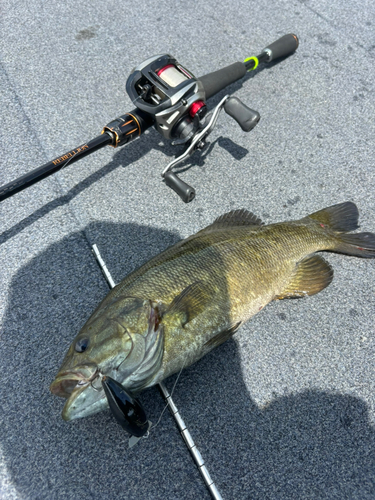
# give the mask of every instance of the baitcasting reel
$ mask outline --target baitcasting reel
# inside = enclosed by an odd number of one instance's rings
[[[127,80],[126,89],[133,103],[136,107],[152,116],[155,121],[155,127],[162,136],[167,139],[174,139],[178,141],[187,142],[198,128],[200,120],[206,115],[207,109],[205,102],[205,93],[202,83],[183,67],[171,55],[160,55],[147,60],[134,70]]]
[[[172,168],[192,154],[195,150],[204,148],[206,138],[215,126],[220,110],[224,107],[225,111],[236,120],[244,131],[248,132],[259,122],[260,115],[243,104],[238,98],[226,96],[216,107],[212,113],[207,115],[206,97],[203,85],[192,73],[178,63],[176,59],[167,54],[153,57],[145,61],[131,73],[127,81],[126,89],[134,105],[139,109],[153,118],[156,130],[166,139],[172,140],[173,145],[189,144],[184,153],[171,162],[163,172],[162,176],[167,184],[186,202],[191,201],[195,195],[194,189],[186,184],[172,172]],[[113,130],[110,125],[103,130]]]
[[[254,128],[260,119],[259,113],[249,108],[236,97],[225,96],[213,110],[208,113],[206,101],[227,86],[244,77],[247,71],[256,69],[259,63],[270,62],[278,58],[288,56],[298,48],[298,38],[292,34],[284,36],[264,49],[259,55],[248,58],[243,62],[237,62],[198,79],[174,58],[167,54],[155,56],[145,61],[133,70],[126,83],[126,89],[136,109],[117,118],[104,127],[101,135],[90,141],[0,188],[0,201],[5,199],[85,156],[107,145],[114,147],[122,146],[139,136],[153,125],[165,139],[172,140],[172,144],[185,146],[185,151],[167,165],[162,174],[164,181],[187,203],[195,197],[195,190],[176,176],[172,169],[195,152],[204,148],[206,139],[216,124],[220,111],[224,108],[225,112],[237,121],[243,131],[248,132]]]

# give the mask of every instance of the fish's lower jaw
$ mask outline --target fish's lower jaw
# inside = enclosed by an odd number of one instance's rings
[[[90,416],[103,410],[108,408],[108,402],[104,392],[104,390],[94,390],[90,384],[76,390],[66,402],[63,409],[62,414],[63,420],[68,421],[74,420]]]
[[[104,398],[98,402],[89,407],[79,409],[79,407],[73,406],[70,408],[64,408],[62,412],[62,417],[64,421],[70,421],[75,420],[93,415],[99,412],[108,408],[108,404],[107,400],[104,395]]]
[[[64,408],[62,412],[62,418],[63,420],[68,422],[69,421],[80,418],[79,416],[75,416],[70,414],[70,412],[66,411],[64,406]]]

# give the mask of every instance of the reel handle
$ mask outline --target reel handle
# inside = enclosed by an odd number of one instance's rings
[[[241,100],[234,96],[228,98],[224,106],[224,109],[227,114],[236,120],[236,121],[240,126],[243,131],[248,132],[252,130],[256,126],[260,119],[260,115],[257,111],[253,110],[245,105]]]
[[[163,177],[167,186],[171,187],[180,197],[185,203],[191,202],[195,197],[195,189],[180,179],[174,172],[170,170],[165,173]]]

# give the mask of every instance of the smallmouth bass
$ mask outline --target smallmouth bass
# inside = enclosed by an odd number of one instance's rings
[[[265,225],[253,214],[245,210],[235,210],[220,217],[211,225],[164,251],[130,274],[107,295],[88,320],[74,340],[50,389],[53,394],[67,398],[62,415],[66,421],[91,415],[106,408],[108,404],[101,382],[101,376],[111,377],[135,395],[197,361],[212,349],[230,338],[240,326],[273,300],[314,295],[329,285],[333,277],[333,268],[316,251],[331,251],[366,258],[375,258],[375,233],[347,234],[358,228],[358,210],[354,203],[346,202],[321,210],[299,220]]]

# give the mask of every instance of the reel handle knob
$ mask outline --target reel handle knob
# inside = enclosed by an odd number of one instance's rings
[[[260,119],[260,114],[256,111],[251,109],[244,104],[241,100],[236,97],[229,97],[224,105],[224,109],[226,113],[237,121],[243,131],[248,132],[252,130],[256,126]]]
[[[185,203],[189,203],[194,199],[195,195],[195,189],[183,181],[179,178],[177,176],[173,171],[169,171],[164,174],[165,183],[175,191]]]

